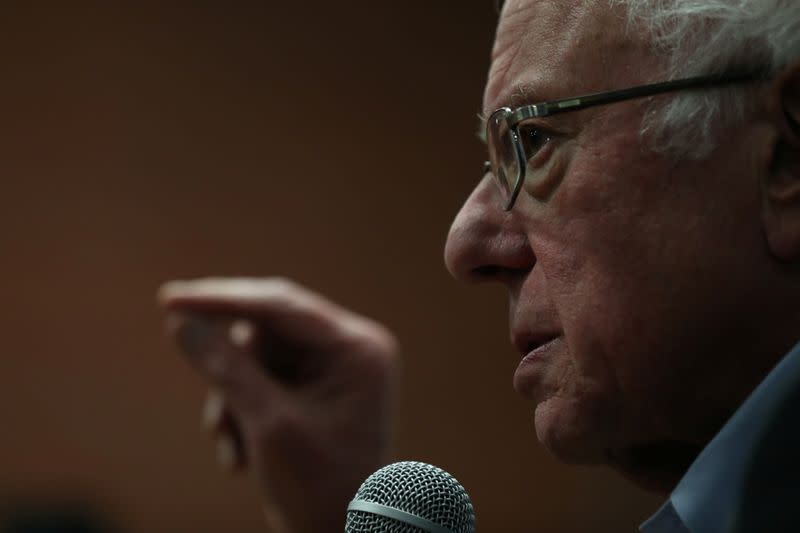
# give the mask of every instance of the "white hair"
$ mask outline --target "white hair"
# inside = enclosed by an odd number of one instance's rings
[[[627,10],[630,27],[647,32],[656,51],[665,57],[668,78],[674,79],[744,70],[756,70],[770,76],[778,73],[784,67],[800,59],[800,0],[609,0],[611,4],[621,5]],[[742,85],[704,91],[687,91],[678,93],[663,105],[650,109],[643,122],[643,133],[654,149],[700,159],[708,155],[716,145],[715,130],[722,125],[735,124],[755,109],[755,94],[753,86]]]

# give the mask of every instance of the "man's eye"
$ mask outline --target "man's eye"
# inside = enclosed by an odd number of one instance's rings
[[[548,133],[541,129],[533,127],[520,128],[519,133],[526,156],[530,158],[536,154],[550,141],[551,137]]]

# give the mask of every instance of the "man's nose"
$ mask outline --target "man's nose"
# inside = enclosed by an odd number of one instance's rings
[[[529,244],[524,226],[514,210],[507,212],[502,209],[502,201],[497,187],[491,180],[491,176],[487,175],[474,190],[457,215],[449,232],[444,252],[446,267],[456,279],[470,282],[491,281],[510,282],[532,269],[535,263],[535,256]]]

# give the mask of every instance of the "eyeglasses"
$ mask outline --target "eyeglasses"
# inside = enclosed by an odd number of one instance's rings
[[[511,210],[526,178],[533,175],[539,167],[535,156],[549,140],[546,133],[537,127],[524,127],[524,121],[566,112],[664,93],[681,90],[705,88],[766,79],[762,74],[740,73],[689,78],[551,101],[514,108],[503,107],[493,112],[487,120],[485,132],[489,158],[484,164],[484,174],[491,171],[503,197],[506,212]]]

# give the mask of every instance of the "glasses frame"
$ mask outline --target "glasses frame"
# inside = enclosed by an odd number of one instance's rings
[[[567,112],[665,93],[683,90],[711,88],[720,86],[764,80],[768,79],[763,73],[745,72],[694,77],[651,84],[605,92],[596,93],[521,106],[515,109],[503,107],[492,112],[486,123],[485,139],[488,143],[494,136],[490,135],[489,129],[491,125],[504,120],[513,145],[517,161],[518,172],[513,188],[509,190],[500,180],[499,174],[490,161],[484,161],[484,175],[488,172],[492,173],[500,190],[510,192],[504,210],[508,212],[512,209],[524,181],[527,164],[525,152],[519,135],[518,126],[522,121],[533,118],[539,118]]]

